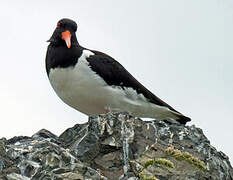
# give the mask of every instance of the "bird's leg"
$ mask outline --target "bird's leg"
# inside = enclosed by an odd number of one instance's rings
[[[103,109],[105,109],[105,113],[108,114],[112,114],[112,110],[111,107],[107,106]]]

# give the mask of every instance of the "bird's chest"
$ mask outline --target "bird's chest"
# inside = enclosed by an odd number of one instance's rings
[[[100,106],[101,104],[100,98],[106,95],[106,83],[94,72],[91,69],[86,61],[81,60],[73,67],[63,68],[59,68],[51,69],[49,75],[49,79],[52,86],[57,94],[64,102],[73,107],[82,111],[86,111],[85,107],[91,108],[92,104],[96,107]],[[98,106],[94,104],[98,102]]]

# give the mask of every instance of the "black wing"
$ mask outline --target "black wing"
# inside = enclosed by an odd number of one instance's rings
[[[190,118],[184,116],[169,105],[156,96],[146,88],[133,77],[122,65],[111,57],[101,52],[91,50],[95,55],[90,56],[87,60],[90,64],[91,69],[94,71],[103,78],[108,85],[112,86],[119,86],[123,88],[126,87],[132,87],[137,93],[142,94],[148,99],[148,101],[157,105],[163,106],[168,108],[171,110],[176,112],[180,114],[180,121],[183,125],[184,124],[188,121],[190,121]]]

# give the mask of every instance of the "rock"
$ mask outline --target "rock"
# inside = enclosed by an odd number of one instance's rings
[[[10,139],[4,142],[3,150],[0,155],[0,162],[6,161],[1,171],[0,179],[7,179],[11,180],[18,179],[27,180],[31,179],[35,180],[56,179],[56,180],[63,179],[71,180],[82,179],[92,179],[93,176],[96,179],[103,179],[99,173],[93,169],[85,165],[79,160],[70,153],[68,149],[64,149],[61,145],[58,137],[46,130],[42,130],[37,133],[31,137],[22,137]],[[6,155],[5,159],[1,158]]]
[[[38,132],[31,137],[20,136],[8,140],[4,139],[0,139],[0,179],[45,180],[54,179],[58,180],[63,179],[68,180],[85,179],[134,180],[140,179],[149,180],[233,180],[233,170],[227,156],[223,153],[216,150],[210,143],[203,133],[201,129],[194,126],[184,126],[172,120],[156,121],[142,121],[141,119],[133,117],[126,113],[108,113],[108,114],[90,117],[87,123],[83,124],[78,124],[62,133],[59,137],[44,129]]]

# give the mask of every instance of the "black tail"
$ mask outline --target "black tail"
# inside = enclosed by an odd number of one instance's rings
[[[180,118],[175,120],[177,121],[181,124],[185,125],[187,122],[191,121],[191,118],[187,117],[183,115],[182,115],[178,117]]]

